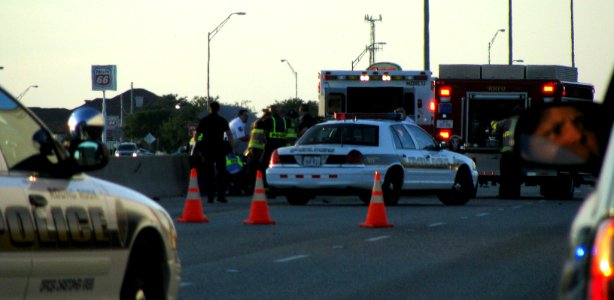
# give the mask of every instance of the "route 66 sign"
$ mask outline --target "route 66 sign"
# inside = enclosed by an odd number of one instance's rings
[[[116,65],[92,65],[92,90],[97,91],[111,90],[116,91],[116,82],[117,81],[116,74]]]

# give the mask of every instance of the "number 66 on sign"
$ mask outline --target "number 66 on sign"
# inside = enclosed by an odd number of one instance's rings
[[[100,91],[111,90],[115,91],[116,89],[117,76],[116,75],[116,65],[92,65],[92,90],[96,91]]]

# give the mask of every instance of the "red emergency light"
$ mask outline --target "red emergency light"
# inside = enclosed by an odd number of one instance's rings
[[[440,96],[443,97],[450,97],[451,95],[451,88],[447,86],[444,86],[440,88]]]
[[[451,135],[451,131],[449,130],[440,130],[438,134],[440,138],[444,139],[442,140],[447,140],[449,139]]]
[[[436,108],[436,103],[434,99],[432,99],[429,101],[429,105],[428,108],[431,112],[435,112]]]
[[[543,85],[542,90],[543,94],[547,94],[549,95],[554,94],[555,90],[556,83],[547,83]]]

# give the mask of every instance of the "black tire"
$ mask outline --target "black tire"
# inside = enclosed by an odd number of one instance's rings
[[[390,206],[397,205],[401,195],[403,180],[403,173],[401,169],[394,168],[389,170],[386,174],[382,186],[383,198],[385,205]]]
[[[311,198],[310,195],[302,194],[298,192],[293,192],[285,195],[288,202],[291,205],[303,206],[307,204]]]
[[[471,175],[467,167],[461,167],[457,172],[453,186],[450,190],[439,193],[438,196],[439,200],[445,205],[454,206],[464,205],[475,195],[476,191]]]
[[[543,196],[547,199],[558,199],[567,200],[572,199],[575,191],[575,185],[573,176],[566,174],[560,174],[555,178],[553,178],[540,186],[540,191]]]
[[[130,254],[127,269],[125,273],[120,294],[120,299],[148,299],[165,299],[164,282],[164,268],[165,260],[161,241],[157,241],[144,236],[137,238]]]

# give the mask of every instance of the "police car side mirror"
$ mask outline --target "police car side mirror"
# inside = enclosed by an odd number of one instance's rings
[[[601,165],[612,126],[612,116],[597,103],[587,102],[566,102],[564,103],[553,103],[531,108],[519,116],[514,133],[514,151],[524,163],[543,168],[591,172],[597,174]]]
[[[102,135],[104,128],[104,116],[97,110],[90,107],[82,107],[74,111],[70,116],[68,122],[71,144],[69,151],[70,156],[75,163],[78,171],[90,171],[102,168],[108,163],[109,155],[109,150],[101,141]]]
[[[80,172],[81,171],[90,171],[102,168],[108,163],[109,159],[109,152],[107,147],[102,142],[98,141],[85,141],[78,144],[70,153],[71,157],[75,162]]]

